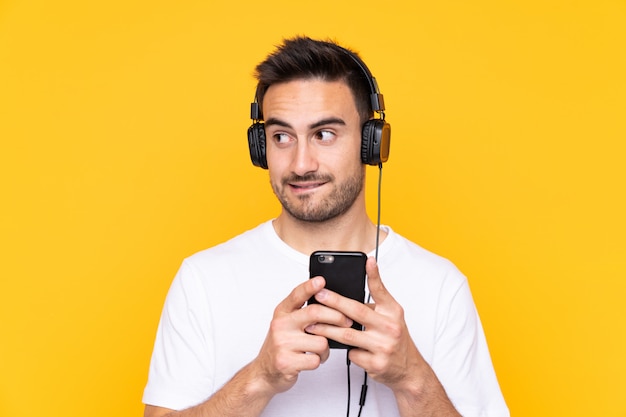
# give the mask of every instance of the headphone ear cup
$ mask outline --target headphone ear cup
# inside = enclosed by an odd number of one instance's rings
[[[391,131],[390,124],[381,119],[371,119],[364,124],[362,130],[361,155],[361,159],[364,164],[373,165],[377,165],[388,160],[390,145],[390,137]]]
[[[266,145],[264,125],[263,123],[255,122],[248,129],[248,141],[250,153],[250,157],[253,165],[266,169],[268,169],[266,155]]]

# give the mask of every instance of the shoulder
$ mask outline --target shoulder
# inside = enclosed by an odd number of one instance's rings
[[[459,284],[466,281],[465,277],[459,270],[453,262],[442,256],[428,250],[416,243],[397,233],[390,228],[387,228],[389,235],[381,247],[379,264],[383,267],[398,270],[402,270],[404,274],[417,275],[431,279],[450,279]]]
[[[200,251],[186,258],[183,262],[189,265],[201,265],[209,262],[213,264],[216,262],[231,262],[234,258],[243,261],[242,256],[246,255],[251,256],[272,246],[271,242],[272,238],[271,221],[268,221],[259,225],[215,246]]]
[[[216,276],[231,275],[242,266],[254,264],[250,259],[261,249],[271,246],[267,243],[268,225],[271,229],[271,223],[263,223],[257,226],[213,247],[199,251],[185,258],[182,262],[172,284],[171,292],[177,286],[188,288],[190,292],[197,291],[206,284],[206,279],[209,275]]]
[[[273,228],[272,221],[268,221],[240,234],[227,241],[208,249],[203,250],[188,257],[184,260],[177,275],[176,280],[190,283],[196,290],[201,288],[205,291],[222,291],[228,288],[235,291],[241,288],[256,289],[270,281],[279,286],[283,284],[288,285],[290,289],[307,276],[308,257],[297,252],[280,240]]]

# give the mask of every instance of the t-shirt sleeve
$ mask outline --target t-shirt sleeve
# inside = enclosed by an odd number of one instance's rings
[[[213,367],[214,355],[210,341],[210,317],[206,301],[202,301],[203,294],[201,281],[188,261],[184,261],[168,292],[158,328],[150,365],[148,381],[144,391],[143,403],[178,410],[198,404],[208,398],[214,389]]]
[[[466,278],[454,268],[447,284],[454,283],[449,291],[444,292],[450,299],[440,303],[433,360],[431,365],[458,411],[465,417],[509,417],[509,412],[501,393],[491,360],[483,329]]]

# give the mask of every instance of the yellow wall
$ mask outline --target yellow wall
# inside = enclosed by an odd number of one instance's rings
[[[142,415],[141,397],[157,322],[166,290],[183,257],[224,240],[278,213],[265,173],[249,164],[245,134],[253,91],[252,67],[284,37],[296,34],[335,38],[361,51],[384,92],[393,134],[391,158],[384,171],[383,221],[420,244],[453,260],[468,276],[480,311],[504,394],[515,416],[626,416],[626,364],[626,206],[624,194],[626,145],[626,3],[620,0],[568,1],[326,1],[210,2],[212,1],[0,1],[0,416],[79,416]],[[370,176],[368,205],[374,209],[375,176]]]

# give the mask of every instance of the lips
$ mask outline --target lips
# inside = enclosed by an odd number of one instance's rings
[[[289,183],[290,187],[296,190],[301,190],[303,191],[316,189],[316,188],[320,187],[326,183],[324,182],[298,182],[296,183]]]
[[[289,175],[282,180],[283,187],[288,188],[297,194],[305,194],[312,192],[333,181],[332,176],[316,173],[301,176],[297,175]]]

